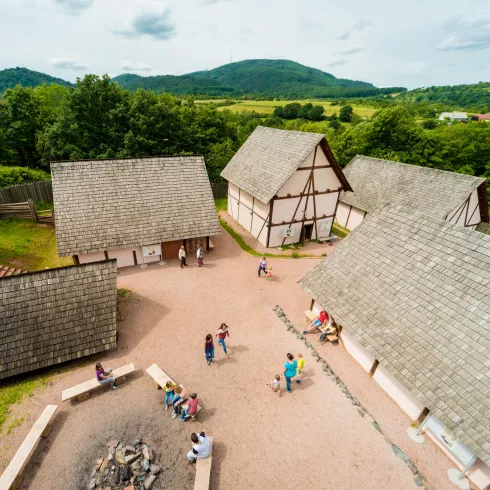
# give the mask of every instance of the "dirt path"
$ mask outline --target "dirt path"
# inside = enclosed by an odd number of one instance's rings
[[[271,308],[279,303],[292,320],[302,325],[302,312],[310,301],[295,282],[317,263],[316,259],[274,261],[274,282],[256,278],[257,259],[243,253],[228,234],[212,239],[217,248],[205,258],[205,267],[201,269],[193,264],[182,271],[173,260],[164,267],[154,265],[144,270],[137,268],[122,270],[117,284],[136,292],[136,298],[123,307],[124,321],[119,323],[120,339],[117,349],[102,360],[105,366],[118,367],[132,360],[141,371],[119,390],[108,393],[101,389],[84,403],[62,406],[51,435],[39,448],[28,467],[26,483],[36,490],[86,488],[91,467],[107,441],[113,438],[131,440],[139,437],[156,446],[166,474],[154,488],[191,489],[194,470],[186,464],[185,453],[190,447],[189,435],[193,431],[204,430],[215,438],[211,488],[352,489],[416,489],[413,475],[405,463],[395,455],[383,436],[376,431],[367,417],[360,417],[356,408],[323,372],[303,344],[286,330]],[[190,390],[198,393],[203,410],[195,422],[182,423],[171,419],[158,403],[161,392],[154,390],[144,371],[153,361]],[[59,378],[50,386],[15,408],[15,414],[30,412],[27,421],[7,438],[8,447],[0,457],[3,465],[8,461],[46,403],[59,403],[61,390],[93,376],[93,366],[87,366]],[[380,413],[378,421],[399,436],[410,422],[391,401],[381,397],[373,401],[371,395],[377,388],[372,380],[359,378],[361,369],[350,357],[339,349],[332,355],[342,367],[348,386],[351,377],[361,400],[366,396]],[[302,352],[307,362],[304,383],[279,397],[272,394],[266,384],[276,373],[282,373],[286,352]],[[215,333],[222,320],[230,326],[232,357],[225,359],[218,345],[216,349],[216,363],[206,366],[202,340],[207,333]],[[434,461],[415,459],[416,464],[426,465],[425,475],[433,485],[447,481],[443,473],[449,466],[446,458],[435,451],[429,455]]]

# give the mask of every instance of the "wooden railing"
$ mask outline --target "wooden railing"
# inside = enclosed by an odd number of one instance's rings
[[[9,204],[0,204],[0,218],[3,218],[12,216],[24,219],[31,219],[37,222],[54,226],[54,218],[52,210],[36,211],[33,200],[30,200],[26,202]]]

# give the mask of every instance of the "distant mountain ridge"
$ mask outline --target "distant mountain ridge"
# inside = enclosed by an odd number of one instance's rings
[[[41,85],[43,84],[41,83],[54,84],[70,87],[76,86],[70,82],[39,72],[38,72],[21,67],[0,70],[0,94],[4,92],[7,88],[12,88],[19,84],[25,87],[33,87]]]
[[[224,65],[211,70],[195,72],[180,76],[165,75],[144,77],[139,75],[125,74],[112,78],[122,87],[132,91],[138,88],[144,88],[159,92],[165,91],[178,95],[205,95],[218,97],[225,96],[233,97],[246,95],[287,98],[330,97],[359,97],[393,93],[407,90],[401,87],[395,87],[384,89],[377,88],[371,83],[346,79],[339,79],[329,73],[288,60],[276,60],[258,59],[237,62]]]

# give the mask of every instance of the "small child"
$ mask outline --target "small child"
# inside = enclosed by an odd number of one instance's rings
[[[169,406],[172,402],[172,401],[174,394],[174,390],[176,385],[170,381],[167,381],[164,387],[165,395],[164,404],[165,402],[165,410],[168,410]]]
[[[296,383],[300,384],[301,383],[302,373],[306,363],[305,359],[303,358],[301,353],[297,353],[297,376]]]
[[[278,374],[276,374],[274,380],[273,380],[269,383],[268,384],[271,388],[273,392],[277,392],[280,393],[280,375]]]
[[[208,334],[205,339],[205,346],[204,344],[205,350],[205,355],[208,366],[213,361],[214,357],[214,347],[213,338],[211,334]]]
[[[266,270],[266,280],[271,280],[272,274],[272,268],[270,265]]]

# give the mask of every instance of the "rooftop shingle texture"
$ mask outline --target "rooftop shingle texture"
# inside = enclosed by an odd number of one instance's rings
[[[117,294],[116,281],[117,269],[115,260],[76,266],[66,267],[7,277],[0,279],[0,379],[104,351],[116,347],[116,310]]]
[[[483,461],[490,462],[490,236],[456,226],[402,206],[385,205],[372,213],[320,264],[299,281],[300,285],[320,304],[410,391],[452,430],[462,441],[475,450]]]
[[[64,256],[156,244],[162,242],[220,234],[219,223],[210,184],[202,156],[162,157],[51,163],[58,255]]]
[[[322,134],[310,133],[275,129],[258,126],[230,161],[221,174],[222,177],[250,194],[266,205],[314,149],[317,144],[326,137]]]
[[[465,201],[466,199],[485,179],[468,175],[402,163],[357,155],[343,170],[345,175],[352,187],[354,192],[341,192],[340,201],[358,208],[364,211],[370,212],[383,203],[402,204],[427,213],[435,217],[443,219]]]

